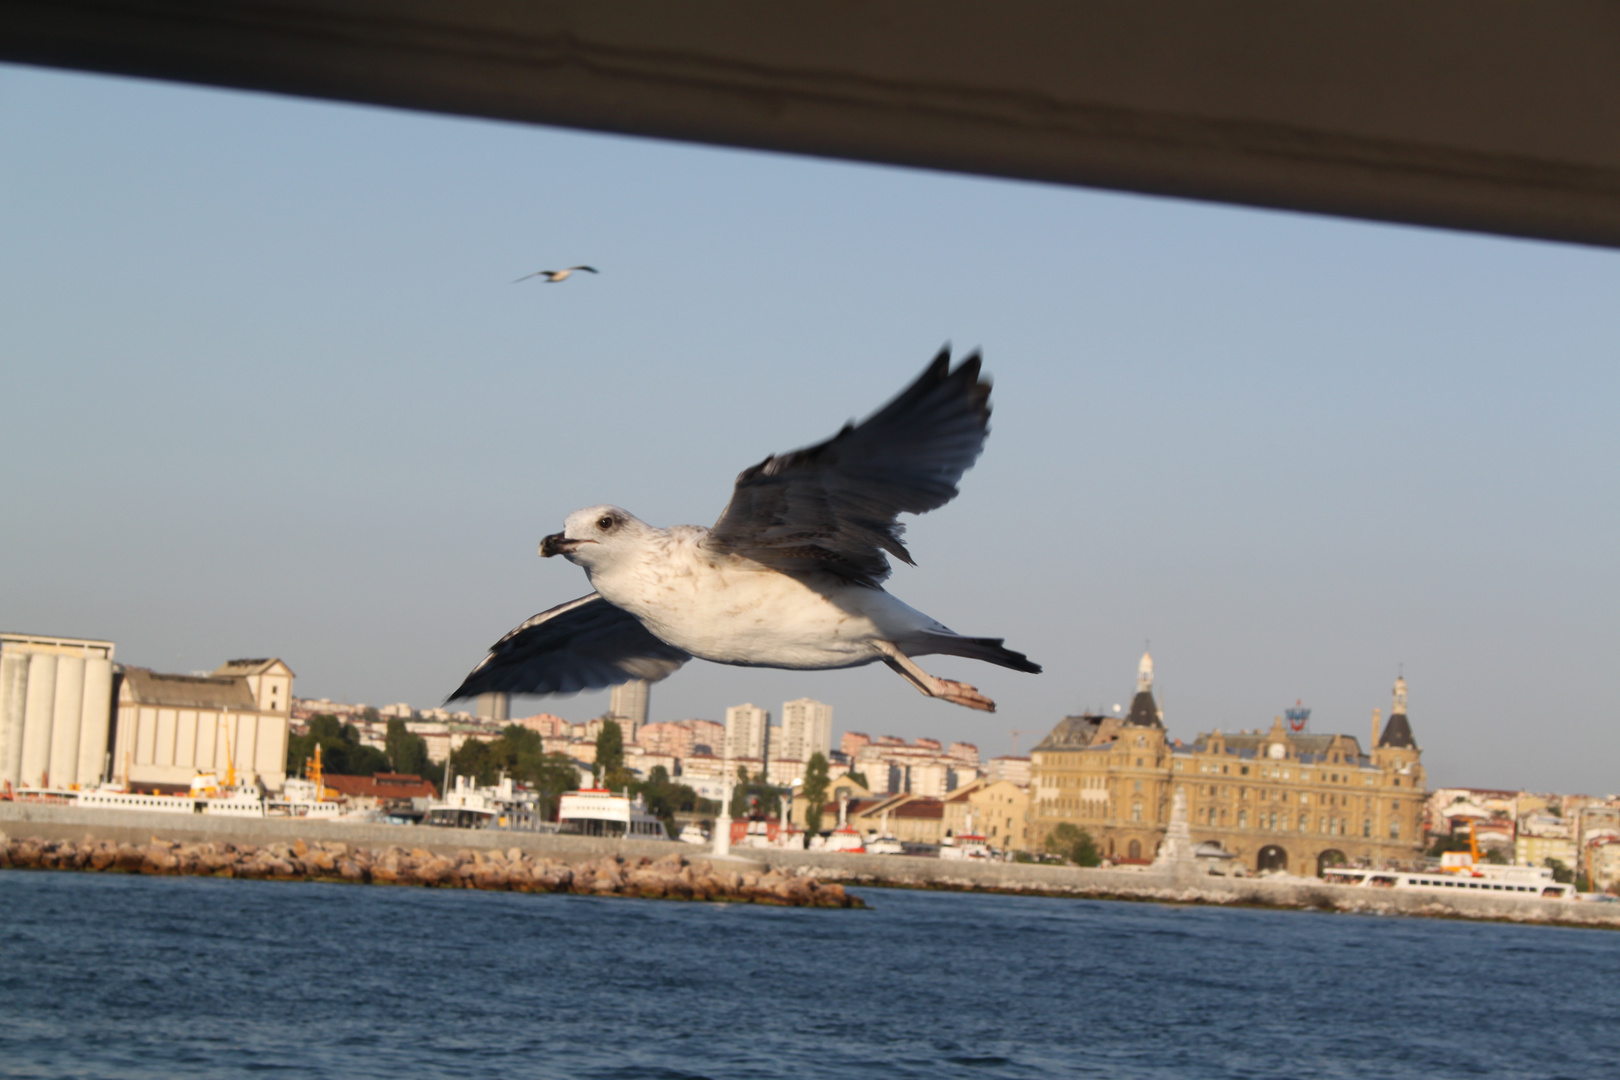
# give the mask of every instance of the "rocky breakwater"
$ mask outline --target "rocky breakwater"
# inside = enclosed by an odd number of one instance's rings
[[[352,883],[764,904],[782,906],[854,908],[866,905],[839,884],[824,882],[792,867],[742,873],[672,854],[658,859],[606,856],[572,864],[533,855],[515,847],[504,850],[460,850],[450,854],[391,846],[375,851],[338,842],[275,843],[259,846],[212,842],[184,843],[154,838],[144,845],[93,840],[0,839],[0,868],[53,869],[279,880],[338,881]]]

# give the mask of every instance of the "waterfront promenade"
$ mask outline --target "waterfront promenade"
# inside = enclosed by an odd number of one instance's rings
[[[1538,923],[1620,929],[1620,904],[1587,903],[1489,895],[1455,895],[1328,885],[1312,878],[1220,878],[1192,872],[1082,868],[1018,863],[950,861],[904,856],[880,856],[769,849],[737,849],[735,864],[794,871],[839,884],[1078,897],[1185,904],[1267,907]],[[0,831],[14,839],[27,837],[143,843],[155,837],[172,841],[254,844],[332,841],[378,849],[395,846],[448,854],[463,850],[512,849],[566,863],[581,863],[616,855],[632,860],[680,854],[696,862],[706,857],[703,849],[673,841],[627,841],[549,834],[323,821],[292,818],[239,818],[93,810],[50,804],[0,802]]]

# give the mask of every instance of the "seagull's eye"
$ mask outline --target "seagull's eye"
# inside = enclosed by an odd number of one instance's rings
[[[609,531],[614,527],[615,523],[614,517],[610,515],[606,515],[599,519],[597,523],[599,529],[604,532]]]

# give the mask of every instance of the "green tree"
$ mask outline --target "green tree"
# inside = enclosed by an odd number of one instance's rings
[[[1556,858],[1549,857],[1544,860],[1544,864],[1553,872],[1554,880],[1559,883],[1572,884],[1575,878],[1574,871],[1562,861]]]
[[[828,764],[824,755],[818,751],[812,754],[806,766],[802,790],[806,803],[804,826],[805,832],[810,835],[820,833],[829,784]]]
[[[539,794],[542,815],[549,820],[555,820],[561,794],[576,790],[579,786],[579,774],[571,759],[563,753],[555,752],[543,755],[527,779]]]
[[[625,765],[623,732],[617,721],[609,719],[604,721],[596,740],[596,751],[593,772],[601,784],[611,790],[625,790],[635,777]]]
[[[1067,822],[1062,822],[1046,836],[1045,847],[1047,852],[1058,855],[1082,867],[1094,867],[1100,865],[1101,855],[1094,839],[1087,831]]]
[[[1436,836],[1427,854],[1431,857],[1437,858],[1447,852],[1470,851],[1469,836],[1465,833],[1452,833]]]
[[[678,835],[676,824],[676,814],[684,812],[701,812],[705,804],[689,786],[677,783],[670,777],[666,768],[660,764],[650,770],[647,780],[631,784],[632,793],[640,795],[645,801],[648,811],[663,822],[667,834],[672,838]]]
[[[306,762],[313,757],[316,746],[320,746],[323,772],[339,775],[373,775],[390,767],[387,755],[377,748],[361,745],[359,733],[354,724],[344,724],[333,714],[318,714],[309,720],[306,733],[289,737],[286,766],[289,775],[300,775],[306,772]]]
[[[578,772],[570,758],[560,753],[546,753],[539,733],[513,723],[507,726],[497,738],[490,740],[469,739],[451,755],[451,774],[468,777],[478,786],[494,786],[503,775],[534,789],[539,796],[539,807],[542,817],[554,821],[560,795],[579,788]]]
[[[747,817],[751,809],[752,801],[748,776],[745,766],[738,765],[737,770],[737,781],[733,787],[730,800],[729,813],[732,818],[742,818]]]
[[[467,776],[471,782],[479,786],[487,786],[496,783],[497,766],[491,755],[490,744],[482,740],[470,738],[450,753],[450,776]]]
[[[404,720],[394,716],[388,720],[385,741],[385,750],[393,772],[425,776],[430,769],[426,740],[408,729]]]
[[[848,778],[857,783],[863,788],[869,791],[871,790],[871,786],[863,772],[851,770],[847,774]]]

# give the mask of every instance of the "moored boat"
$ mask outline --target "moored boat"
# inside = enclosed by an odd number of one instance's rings
[[[613,837],[629,839],[669,839],[663,823],[647,811],[641,799],[603,789],[591,788],[560,795],[558,816],[559,832],[566,834]]]
[[[1543,867],[1501,866],[1482,864],[1465,872],[1385,870],[1333,867],[1323,868],[1322,877],[1325,883],[1359,887],[1442,892],[1453,895],[1466,892],[1472,895],[1496,895],[1568,900],[1575,899],[1573,886],[1555,881],[1551,869]]]

